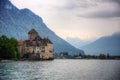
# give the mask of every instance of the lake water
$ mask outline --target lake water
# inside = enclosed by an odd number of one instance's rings
[[[67,59],[59,60],[61,59],[56,59],[52,61],[22,61],[4,62],[0,62],[0,80],[120,80],[120,60],[77,60]]]

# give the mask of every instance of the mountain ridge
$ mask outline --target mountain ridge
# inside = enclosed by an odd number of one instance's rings
[[[36,30],[42,38],[46,37],[50,38],[50,40],[54,43],[55,51],[53,52],[67,52],[71,54],[82,53],[84,54],[84,51],[76,48],[68,43],[64,40],[56,35],[53,31],[49,29],[43,21],[42,18],[35,14],[33,12],[26,8],[24,9],[19,9],[14,6],[9,0],[0,0],[0,28],[1,26],[0,32],[0,36],[3,35],[7,35],[9,37],[14,37],[18,39],[18,40],[22,39],[20,38],[27,39],[27,33],[30,29],[35,28]]]
[[[100,38],[93,42],[86,45],[82,47],[79,47],[84,50],[86,54],[94,54],[99,55],[101,53],[107,54],[108,53],[111,55],[120,55],[120,41],[119,43],[120,39],[120,31],[119,33],[115,33],[109,36],[105,36]]]

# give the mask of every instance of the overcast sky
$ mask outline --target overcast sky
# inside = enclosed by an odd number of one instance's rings
[[[28,8],[29,9],[38,15],[42,17],[46,25],[58,35],[69,42],[74,45],[79,43],[79,45],[77,47],[80,45],[84,45],[86,42],[87,41],[92,41],[102,36],[110,35],[116,32],[120,32],[120,0],[10,0],[16,7],[20,9],[24,8]]]

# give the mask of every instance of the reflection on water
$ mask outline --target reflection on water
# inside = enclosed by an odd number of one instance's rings
[[[120,60],[65,60],[65,59],[63,60],[45,61],[25,61],[7,62],[0,62],[0,80],[120,80]]]

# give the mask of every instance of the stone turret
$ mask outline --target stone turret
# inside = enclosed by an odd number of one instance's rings
[[[18,44],[17,48],[18,48],[19,53],[23,53],[23,51],[24,39],[21,39]],[[22,54],[19,55],[22,56]]]

